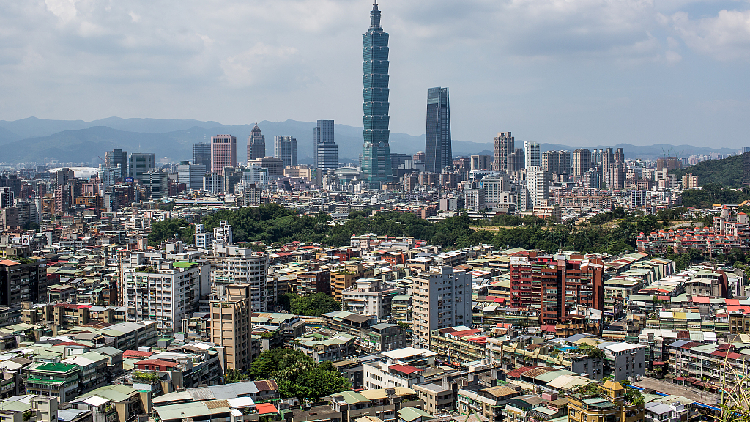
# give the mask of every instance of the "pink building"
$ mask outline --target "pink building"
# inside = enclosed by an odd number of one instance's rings
[[[216,173],[223,176],[223,169],[226,167],[237,167],[237,144],[236,137],[231,135],[218,135],[211,138],[211,172]]]

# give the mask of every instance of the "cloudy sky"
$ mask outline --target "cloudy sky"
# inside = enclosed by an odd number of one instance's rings
[[[750,145],[750,1],[626,0],[380,0],[383,27],[391,36],[391,131],[423,134],[427,88],[442,85],[450,88],[453,139],[489,143],[498,131],[512,131],[517,139],[573,145],[640,144],[664,143],[735,147]],[[361,126],[361,36],[369,24],[369,0],[0,0],[0,119],[11,120],[28,117],[92,120],[112,116],[215,120],[229,125],[261,121],[333,119],[338,123]]]

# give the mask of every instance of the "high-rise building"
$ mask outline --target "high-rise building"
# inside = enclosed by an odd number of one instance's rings
[[[223,177],[223,171],[225,167],[237,167],[237,141],[235,136],[229,135],[218,135],[211,138],[211,171]]]
[[[338,145],[335,144],[334,135],[334,120],[318,120],[317,125],[313,130],[313,150],[314,168],[325,170],[334,170],[338,168]]]
[[[443,169],[452,165],[452,151],[450,129],[450,114],[448,88],[437,87],[428,89],[426,121],[426,127],[425,172],[441,173]]]
[[[251,331],[251,321],[252,309],[249,305],[251,293],[251,287],[247,284],[233,284],[227,286],[225,295],[219,299],[210,301],[211,335],[211,342],[223,350],[221,356],[224,369],[242,371],[249,369],[251,362],[251,344],[252,340]]]
[[[576,181],[580,180],[584,173],[588,171],[591,166],[591,151],[587,149],[575,149],[571,155],[571,172],[574,180]]]
[[[289,136],[275,136],[274,143],[274,157],[282,160],[284,167],[293,166],[297,166],[297,142],[296,138]]]
[[[207,171],[211,171],[211,143],[197,143],[193,145],[193,159],[191,163],[199,165],[204,165]]]
[[[155,169],[155,153],[131,153],[130,156],[128,166],[128,175],[135,179],[142,180],[145,174],[149,171]]]
[[[570,322],[572,315],[583,316],[589,308],[604,310],[604,299],[603,264],[600,259],[586,259],[578,254],[567,257],[563,255],[549,256],[532,253],[528,256],[510,257],[510,307],[521,309],[538,309],[541,324],[551,324]]]
[[[524,169],[525,163],[525,156],[523,148],[517,148],[513,151],[506,157],[506,168],[504,171],[510,174]]]
[[[430,344],[430,335],[433,330],[460,325],[472,326],[472,275],[463,271],[454,271],[452,267],[444,266],[422,274],[414,280],[415,292],[413,298],[413,329],[417,344],[426,347]]]
[[[566,175],[570,175],[571,169],[571,155],[569,151],[560,150],[562,151],[545,151],[542,155],[542,167],[548,174],[557,176]]]
[[[541,156],[541,152],[540,145],[537,143],[528,141],[524,141],[524,150],[525,164],[525,168],[536,167],[542,167]]]
[[[388,33],[384,32],[380,24],[381,14],[375,2],[371,14],[371,23],[369,29],[363,36],[363,134],[364,141],[362,160],[362,171],[368,183],[370,188],[378,188],[384,183],[390,182],[392,177],[392,169],[390,161],[389,130],[389,92],[388,85],[389,81],[388,70],[389,65],[388,56]]]
[[[126,308],[126,317],[128,321],[136,321],[149,320],[156,321],[158,330],[165,333],[180,331],[182,318],[197,310],[199,301],[207,298],[210,291],[210,265],[203,263],[179,263],[161,253],[145,255],[142,251],[123,255],[120,264],[121,270],[120,281],[123,304]]]
[[[611,190],[624,189],[625,173],[624,154],[622,148],[618,148],[614,153],[611,148],[606,148],[602,154],[602,165],[601,169],[602,173],[602,179],[606,188]]]
[[[128,156],[127,152],[120,149],[114,149],[113,151],[109,151],[105,152],[104,163],[106,168],[111,169],[116,169],[119,165],[120,171],[114,174],[115,178],[119,180],[123,178],[127,175],[128,159],[127,161]]]
[[[0,187],[0,208],[6,208],[14,206],[14,196],[13,192],[10,187]]]
[[[508,172],[508,156],[515,151],[514,139],[511,135],[511,132],[501,132],[494,139],[494,154],[493,171],[501,171]]]
[[[178,183],[185,184],[186,189],[191,190],[200,190],[203,186],[203,178],[206,173],[206,169],[205,165],[199,164],[192,164],[183,160],[177,168],[178,174]]]
[[[248,304],[253,312],[266,312],[267,306],[265,292],[269,259],[267,254],[255,252],[249,249],[229,245],[221,239],[222,233],[215,230],[213,236],[213,253],[208,259],[212,267],[211,280],[214,291],[214,296],[220,297],[225,295],[227,286],[233,284],[247,284],[250,289],[248,299]]]
[[[543,201],[549,197],[549,185],[547,176],[542,168],[538,166],[526,167],[526,183],[529,200],[528,204],[529,208],[544,206]]]
[[[265,138],[262,134],[260,129],[256,123],[250,134],[248,138],[247,151],[247,161],[262,158],[266,156]]]
[[[471,155],[471,170],[490,170],[492,166],[492,156],[488,155]]]

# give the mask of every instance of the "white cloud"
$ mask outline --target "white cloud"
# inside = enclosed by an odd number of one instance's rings
[[[294,59],[298,49],[283,46],[277,47],[258,42],[250,49],[221,61],[221,67],[224,73],[224,78],[230,85],[240,87],[248,87],[275,81],[280,74],[289,75],[285,70],[289,70],[289,66],[297,66]]]
[[[76,3],[79,0],[45,0],[45,2],[47,9],[60,19],[63,23],[67,23],[74,19],[77,16]]]
[[[702,53],[723,61],[740,60],[750,60],[750,11],[721,10],[717,16],[691,20],[687,12],[678,12],[668,17],[663,17],[662,21],[669,25],[690,48]]]
[[[116,115],[127,117],[188,117],[232,123],[260,120],[333,118],[342,123],[361,125],[361,34],[368,29],[371,2],[362,0],[223,0],[216,2],[185,0],[160,2],[144,0],[31,0],[0,2],[0,93],[0,120],[31,116],[92,119]],[[561,125],[555,120],[564,114],[566,127],[586,138],[590,120],[608,121],[602,110],[611,110],[613,120],[635,105],[609,102],[608,98],[631,98],[631,104],[654,103],[653,97],[680,99],[667,105],[677,116],[685,101],[684,84],[670,93],[671,73],[706,72],[715,59],[744,61],[749,55],[747,1],[723,13],[703,6],[719,7],[714,1],[684,0],[380,0],[384,29],[391,34],[391,130],[422,134],[426,91],[429,86],[450,86],[456,139],[486,142],[499,130],[533,130]],[[724,76],[726,86],[748,87],[747,80]],[[21,104],[14,99],[20,96],[29,99]],[[549,129],[550,138],[560,131]]]

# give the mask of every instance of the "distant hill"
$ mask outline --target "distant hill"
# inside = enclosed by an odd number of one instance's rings
[[[21,139],[21,136],[20,136],[13,132],[5,128],[1,127],[0,128],[0,145],[10,142],[12,142]]]
[[[680,178],[689,172],[698,177],[698,182],[701,187],[710,184],[717,184],[725,187],[736,188],[742,187],[744,172],[744,164],[743,155],[736,155],[720,160],[710,160],[701,162],[695,165],[670,172]]]
[[[64,162],[88,162],[96,166],[104,152],[113,148],[121,148],[129,152],[153,152],[160,158],[167,158],[170,162],[192,159],[192,144],[198,142],[209,142],[211,136],[219,134],[232,134],[238,138],[238,160],[243,163],[246,159],[246,142],[254,123],[243,125],[223,125],[217,122],[186,119],[126,119],[114,117],[87,122],[80,120],[58,120],[30,118],[13,121],[0,121],[0,143],[3,147],[0,161],[9,163],[56,160]],[[295,136],[298,142],[298,161],[303,164],[312,163],[312,130],[316,123],[287,120],[283,122],[262,121],[258,123],[266,139],[266,155],[273,155],[273,145],[274,135]],[[619,144],[611,148],[623,148],[627,158],[654,159],[664,155],[727,154],[737,152],[727,148],[716,149],[684,145],[676,146],[665,144],[642,146]],[[362,150],[362,128],[336,124],[335,136],[341,162],[357,162]],[[425,149],[425,134],[415,136],[403,133],[390,133],[391,152],[412,154]],[[462,141],[453,139],[453,152],[455,156],[466,156],[474,154],[493,154],[493,144]],[[565,149],[571,151],[578,148],[559,144],[541,144],[542,151]],[[522,148],[522,140],[516,140],[517,147]],[[593,146],[589,149],[605,147]]]

